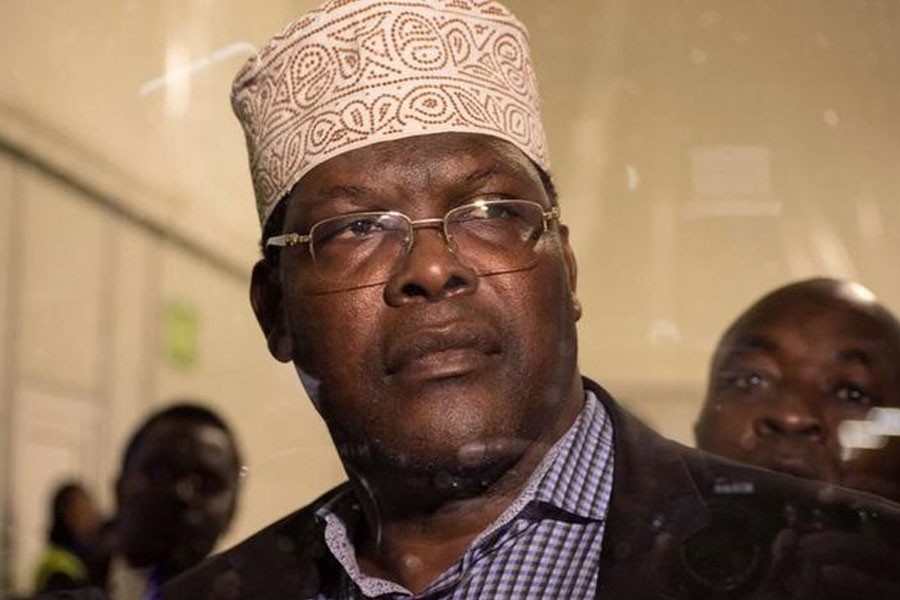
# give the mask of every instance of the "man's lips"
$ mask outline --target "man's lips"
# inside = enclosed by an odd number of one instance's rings
[[[807,460],[797,457],[776,457],[768,461],[765,465],[769,469],[796,476],[805,478],[818,479],[820,474]]]
[[[386,353],[385,370],[389,375],[401,374],[424,379],[436,379],[461,375],[478,369],[485,365],[492,355],[499,353],[500,345],[496,337],[485,327],[466,324],[453,324],[444,326],[421,329],[409,334],[395,337],[395,341],[389,345]]]
[[[790,443],[780,442],[770,447],[756,457],[755,463],[766,468],[796,476],[814,479],[827,479],[827,458],[824,454],[824,448],[796,443]]]

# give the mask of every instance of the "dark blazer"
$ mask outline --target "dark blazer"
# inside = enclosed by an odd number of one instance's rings
[[[872,496],[729,462],[664,439],[618,406],[604,390],[587,379],[584,384],[596,394],[612,418],[614,430],[614,482],[601,554],[597,598],[638,600],[654,598],[702,599],[859,598],[900,598],[900,519],[900,506]],[[341,571],[328,552],[314,514],[320,505],[346,486],[346,482],[306,507],[278,521],[229,550],[210,558],[165,586],[162,598],[176,600],[274,600],[306,598],[333,584]]]

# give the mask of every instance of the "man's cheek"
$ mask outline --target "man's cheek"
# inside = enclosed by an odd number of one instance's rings
[[[231,516],[231,504],[232,500],[229,498],[223,498],[215,503],[215,505],[208,511],[206,516],[212,527],[218,534],[218,531],[225,528],[229,523]]]

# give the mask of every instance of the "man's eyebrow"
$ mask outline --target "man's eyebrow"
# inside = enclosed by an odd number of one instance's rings
[[[315,194],[315,201],[324,201],[342,198],[358,198],[369,197],[373,194],[372,190],[364,187],[341,185],[337,185],[318,190]]]
[[[849,348],[840,350],[837,357],[839,362],[857,364],[870,369],[876,361],[874,354],[862,348]]]
[[[739,360],[743,357],[747,357],[756,354],[774,354],[778,352],[780,348],[776,340],[760,335],[743,335],[731,339],[720,346],[716,353],[716,363],[719,369],[725,366],[731,361]]]
[[[463,180],[467,183],[479,183],[498,175],[511,176],[516,175],[519,170],[502,163],[497,162],[483,168],[475,170],[467,175]]]
[[[760,335],[744,335],[736,338],[727,343],[725,347],[726,352],[729,356],[737,354],[755,352],[753,351],[773,352],[779,349],[778,343],[774,340],[768,337]]]

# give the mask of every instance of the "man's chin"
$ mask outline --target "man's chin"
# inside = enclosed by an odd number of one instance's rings
[[[160,544],[151,548],[145,548],[140,551],[126,554],[126,559],[131,566],[138,568],[145,568],[154,567],[159,568],[166,574],[173,575],[185,570],[199,563],[211,550],[212,546],[207,537],[199,535],[189,540],[174,541],[169,539],[166,544]]]
[[[212,544],[199,540],[192,544],[186,544],[179,548],[167,557],[161,568],[165,577],[172,577],[197,565],[208,555],[212,548]],[[189,546],[199,546],[197,547],[187,547]]]
[[[818,467],[809,459],[802,457],[778,457],[776,458],[769,458],[756,464],[771,470],[802,478],[826,481],[831,479],[825,469]]]

